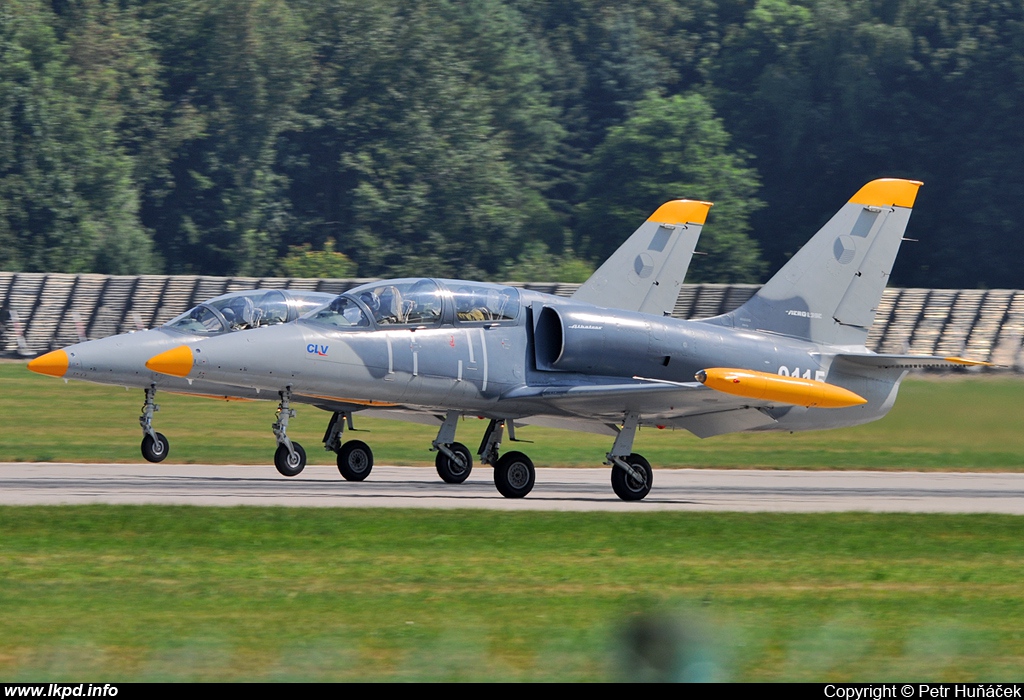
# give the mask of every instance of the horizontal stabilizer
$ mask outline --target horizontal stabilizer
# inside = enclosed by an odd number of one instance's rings
[[[668,315],[672,312],[711,203],[692,200],[673,200],[659,207],[601,266],[572,296],[575,300],[599,306],[658,315]]]
[[[834,360],[849,363],[862,367],[882,369],[909,369],[963,367],[970,366],[995,366],[990,363],[955,357],[925,356],[894,354],[837,354]]]

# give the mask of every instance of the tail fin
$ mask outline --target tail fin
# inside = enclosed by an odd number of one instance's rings
[[[605,307],[661,315],[671,314],[708,212],[712,203],[690,200],[673,200],[659,207],[601,266],[573,295],[573,299]]]
[[[890,274],[921,182],[889,178],[875,180],[865,185],[748,302],[734,311],[709,321],[718,324],[769,331],[818,342],[840,345],[863,346]]]

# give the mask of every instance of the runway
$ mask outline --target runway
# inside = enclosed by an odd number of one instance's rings
[[[0,463],[0,505],[111,504],[182,504],[212,506],[259,505],[329,507],[480,508],[514,510],[597,511],[710,511],[839,512],[843,511],[1024,514],[1024,474],[996,473],[723,470],[655,469],[653,490],[643,502],[621,502],[611,491],[608,469],[538,469],[535,490],[524,499],[505,499],[495,491],[490,468],[476,467],[468,480],[459,486],[442,483],[433,468],[376,466],[365,482],[346,482],[332,466],[310,466],[294,479],[281,476],[271,466],[146,464]]]

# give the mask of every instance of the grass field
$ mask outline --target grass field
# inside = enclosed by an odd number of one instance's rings
[[[676,674],[737,681],[814,680],[1018,680],[1024,673],[1024,519],[1004,516],[530,513],[501,512],[88,506],[0,508],[0,678],[6,681],[245,680],[595,680],[628,678],[623,631],[641,617],[655,621],[663,640],[657,647],[683,649],[673,665]]]
[[[583,680],[697,678],[744,681],[1019,680],[1024,672],[1024,518],[989,515],[578,513],[92,506],[86,507],[0,507],[0,681],[252,680]],[[964,377],[907,381],[891,414],[880,422],[852,429],[800,434],[739,434],[702,441],[682,432],[641,430],[636,447],[659,466],[1021,471],[1024,467],[1024,379]],[[19,363],[0,363],[0,392],[5,422],[0,435],[0,461],[138,461],[140,391],[39,378]],[[156,426],[171,439],[171,462],[270,463],[273,403],[238,404],[162,394]],[[432,428],[387,421],[356,420],[379,463],[430,464]],[[538,466],[596,465],[609,441],[592,435],[528,428],[521,435]],[[301,406],[290,435],[306,444],[312,464],[332,461],[318,448],[327,414]],[[674,651],[664,675],[638,664],[626,641],[637,628],[657,639],[655,649]],[[467,419],[459,439],[475,448],[484,423]]]
[[[700,440],[683,431],[641,430],[635,447],[656,466],[677,467],[1020,471],[1024,468],[1024,378],[959,375],[945,379],[912,379],[905,382],[892,412],[882,420],[857,428],[792,434],[735,434]],[[0,404],[4,409],[4,426],[0,438],[0,461],[93,461],[138,462],[141,433],[136,420],[142,403],[142,391],[52,379],[29,373],[22,362],[0,362]],[[158,393],[161,410],[155,417],[156,428],[168,436],[172,447],[168,462],[270,464],[275,444],[270,428],[276,407],[272,402],[230,403]],[[402,422],[356,418],[356,427],[370,431],[359,435],[373,447],[378,464],[432,465],[434,454],[427,451],[436,429]],[[612,440],[591,434],[525,427],[518,436],[535,442],[524,447],[538,466],[597,466]],[[328,413],[301,405],[288,433],[306,447],[311,464],[332,464],[333,456],[320,448]],[[459,438],[475,451],[485,426],[483,421],[468,418],[459,429]]]

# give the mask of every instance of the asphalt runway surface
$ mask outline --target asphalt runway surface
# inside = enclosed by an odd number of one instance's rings
[[[1006,473],[721,470],[655,469],[653,490],[644,501],[629,503],[619,500],[610,489],[609,469],[538,469],[535,488],[525,499],[505,499],[495,490],[490,468],[476,467],[465,484],[443,484],[433,468],[375,466],[366,482],[346,482],[332,466],[310,466],[293,479],[280,476],[272,466],[150,464],[0,463],[0,505],[111,504],[181,504],[214,506],[259,505],[330,507],[486,508],[512,510],[605,511],[729,511],[836,512],[847,511],[1024,514],[1024,474]]]

